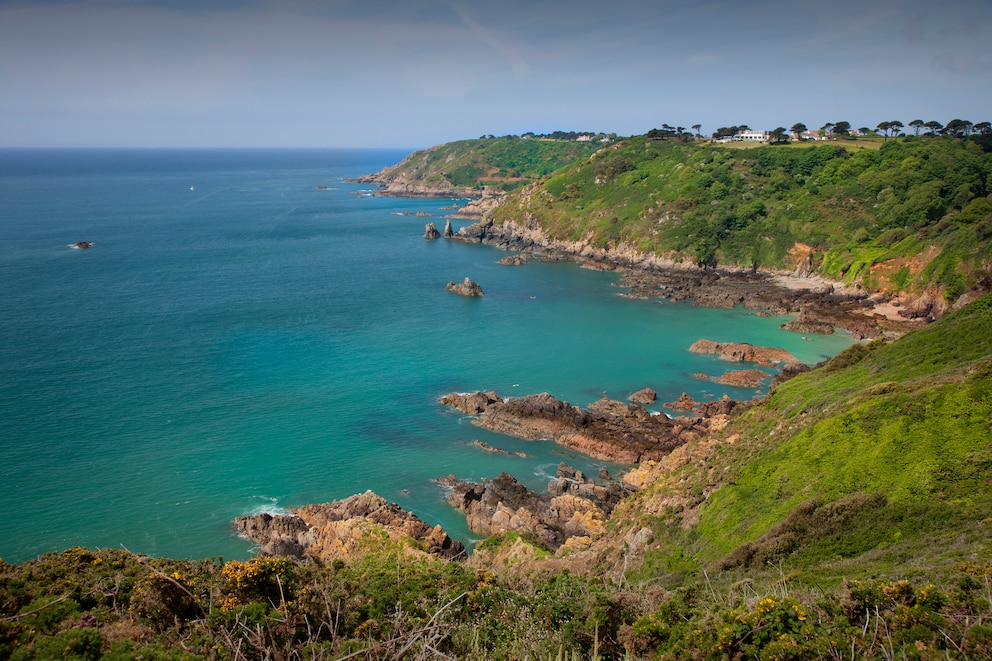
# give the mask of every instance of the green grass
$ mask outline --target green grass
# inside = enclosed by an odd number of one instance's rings
[[[535,219],[552,238],[588,242],[603,247],[625,243],[644,251],[703,264],[791,268],[790,248],[800,242],[816,249],[820,272],[835,279],[898,291],[921,291],[936,286],[952,301],[987,277],[986,255],[992,252],[992,217],[988,201],[992,157],[975,140],[902,138],[885,141],[860,140],[794,145],[728,146],[634,137],[614,145],[558,171],[540,183],[538,191],[510,199],[496,211],[497,220],[510,221],[525,216]],[[872,273],[872,266],[917,258],[931,245],[936,253],[934,263]]]

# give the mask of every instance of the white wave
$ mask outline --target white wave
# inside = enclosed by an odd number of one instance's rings
[[[265,513],[272,515],[285,515],[290,513],[288,509],[278,505],[278,499],[260,496],[254,498],[265,502],[260,503],[250,509],[247,515],[252,516]]]

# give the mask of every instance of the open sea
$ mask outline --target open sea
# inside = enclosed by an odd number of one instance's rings
[[[693,378],[741,367],[686,351],[697,338],[784,347],[809,364],[832,356],[852,342],[848,335],[808,338],[778,329],[786,318],[624,298],[615,275],[537,261],[516,268],[495,263],[504,253],[491,247],[422,238],[428,220],[443,228],[446,201],[371,197],[341,179],[380,170],[407,155],[399,150],[0,150],[0,554],[0,558],[12,563],[76,545],[121,548],[145,554],[195,558],[251,556],[252,546],[232,534],[229,523],[236,516],[338,499],[370,489],[467,542],[474,541],[461,515],[448,506],[434,478],[450,474],[474,480],[508,471],[532,488],[543,489],[562,460],[595,475],[601,463],[544,442],[527,442],[486,432],[437,402],[445,392],[491,390],[513,397],[545,391],[580,406],[652,386],[664,403],[686,392],[698,399],[762,395]],[[470,299],[444,291],[445,283],[469,276],[484,288],[485,297]],[[470,444],[476,439],[527,457],[489,454]],[[88,251],[69,247],[77,241],[94,242]],[[422,210],[435,218],[399,215]]]

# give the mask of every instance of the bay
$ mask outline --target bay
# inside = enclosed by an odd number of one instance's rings
[[[473,538],[460,515],[449,507],[433,478],[449,474],[473,480],[509,471],[535,490],[544,488],[561,460],[593,474],[604,464],[544,442],[528,442],[489,433],[437,403],[444,392],[492,389],[508,397],[545,391],[579,405],[652,386],[664,403],[685,392],[698,399],[762,394],[694,379],[696,373],[718,375],[733,367],[686,350],[698,338],[783,347],[811,364],[835,354],[852,341],[847,335],[808,338],[778,329],[785,318],[625,298],[614,274],[585,270],[570,264],[533,262],[514,268],[495,263],[505,254],[489,246],[423,240],[425,221],[442,225],[447,201],[372,197],[343,180],[398,162],[407,150],[0,150],[0,503],[5,513],[0,556],[11,563],[78,544],[177,557],[248,557],[252,547],[230,533],[230,520],[239,515],[337,499],[371,489],[468,542]],[[467,276],[481,284],[486,296],[470,300],[444,291],[444,284]],[[487,454],[470,443],[476,439],[524,456]],[[76,241],[93,241],[88,251],[69,248]]]

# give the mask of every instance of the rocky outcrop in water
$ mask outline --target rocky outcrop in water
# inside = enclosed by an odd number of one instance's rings
[[[657,392],[651,388],[645,388],[630,394],[630,400],[635,403],[644,405],[654,403],[657,399]]]
[[[443,235],[445,239],[446,238],[451,238],[454,234],[450,219],[446,219],[446,223]]]
[[[560,548],[570,538],[592,538],[604,532],[606,519],[621,497],[621,488],[618,484],[597,485],[572,467],[562,462],[559,466],[557,479],[550,482],[547,494],[541,494],[528,489],[511,475],[503,473],[490,480],[475,483],[459,480],[453,476],[439,479],[438,483],[451,490],[447,502],[464,514],[471,530],[482,536],[512,531],[532,535],[553,551]]]
[[[565,447],[598,459],[627,464],[663,457],[673,449],[706,433],[711,421],[701,417],[668,418],[662,415],[653,415],[641,406],[605,399],[596,402],[587,410],[557,399],[546,393],[504,400],[494,393],[479,393],[473,395],[455,394],[443,396],[440,402],[477,417],[472,423],[491,430],[529,440],[547,439]]]
[[[800,361],[788,351],[782,349],[756,346],[746,343],[719,343],[702,339],[690,346],[689,351],[698,354],[718,354],[721,360],[733,362],[752,362],[767,367],[773,367],[799,363]]]
[[[436,227],[433,222],[426,223],[424,237],[426,239],[433,240],[439,238],[441,234]]]
[[[451,539],[440,526],[431,527],[413,514],[369,491],[343,500],[320,504],[313,504],[293,509],[290,515],[261,514],[234,519],[235,532],[259,545],[259,556],[280,556],[307,557],[327,561],[337,558],[359,555],[383,533],[394,539],[409,538],[417,541],[427,553],[450,559],[454,559],[464,556],[464,546],[456,540]]]
[[[451,281],[445,286],[445,290],[461,295],[471,297],[479,297],[483,296],[483,291],[480,285],[479,285],[467,277],[458,283]]]
[[[709,378],[710,381],[723,385],[746,388],[758,388],[765,380],[770,378],[771,375],[760,370],[749,369],[747,370],[736,370],[725,372],[721,376]]]

